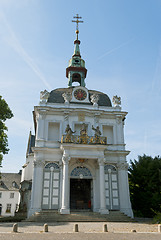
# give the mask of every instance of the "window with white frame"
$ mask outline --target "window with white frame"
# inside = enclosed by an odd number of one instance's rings
[[[7,204],[6,211],[6,213],[11,213],[11,204]]]
[[[14,193],[10,193],[10,198],[14,198]]]

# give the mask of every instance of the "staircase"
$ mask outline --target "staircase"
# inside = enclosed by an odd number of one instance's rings
[[[52,210],[44,210],[40,212],[37,212],[28,219],[25,221],[38,222],[133,222],[134,220],[119,211],[110,211],[109,214],[105,215],[102,215],[99,213],[84,211],[73,211],[69,214],[61,214],[56,211]]]

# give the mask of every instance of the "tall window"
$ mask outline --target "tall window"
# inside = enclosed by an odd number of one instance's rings
[[[10,193],[10,198],[14,198],[14,193]]]
[[[7,204],[6,211],[6,213],[11,213],[11,204]]]
[[[2,198],[2,192],[0,192],[0,198]]]

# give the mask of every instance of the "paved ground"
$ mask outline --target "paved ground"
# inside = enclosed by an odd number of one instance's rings
[[[0,240],[9,240],[13,239],[17,240],[21,239],[22,240],[26,240],[30,239],[35,240],[70,240],[93,240],[97,239],[102,240],[106,239],[115,240],[133,240],[137,239],[146,240],[153,240],[161,239],[161,233],[158,233],[158,224],[132,223],[99,223],[79,223],[79,232],[74,234],[73,229],[75,223],[49,223],[49,232],[44,234],[43,229],[43,223],[35,223],[23,222],[18,224],[18,233],[13,233],[12,231],[13,227],[13,223],[0,223]],[[107,224],[108,229],[108,233],[102,233],[103,224]],[[136,232],[131,232],[132,230],[136,230]]]

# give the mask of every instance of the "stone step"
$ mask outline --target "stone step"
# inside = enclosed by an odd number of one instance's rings
[[[133,219],[132,219],[119,211],[110,211],[109,214],[103,215],[99,214],[101,213],[87,212],[71,212],[71,214],[61,214],[56,211],[51,211],[47,210],[45,211],[37,212],[28,219],[25,221],[42,222],[107,222],[105,221],[112,222],[133,222]]]

